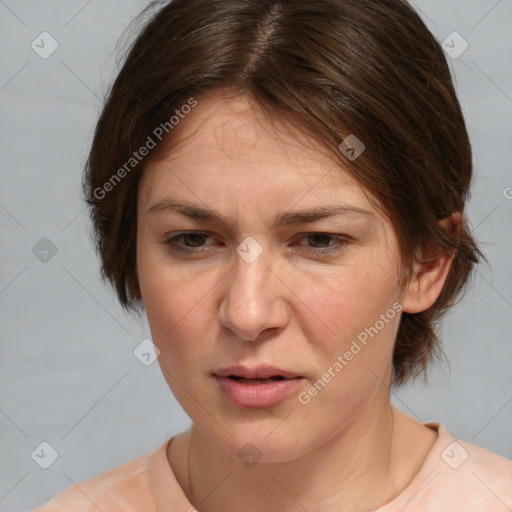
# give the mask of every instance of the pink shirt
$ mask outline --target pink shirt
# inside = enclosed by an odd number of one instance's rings
[[[512,461],[477,446],[455,439],[440,423],[429,423],[425,425],[437,432],[438,437],[421,468],[407,487],[394,499],[374,512],[409,512],[413,511],[430,512],[508,512],[512,511]],[[195,510],[189,502],[178,483],[166,457],[167,447],[174,438],[170,438],[158,449],[100,475],[67,489],[49,501],[29,512],[136,512],[191,512]]]

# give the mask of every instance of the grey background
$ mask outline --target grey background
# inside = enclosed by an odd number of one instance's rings
[[[1,128],[0,222],[2,231],[0,281],[1,356],[0,361],[1,396],[0,419],[2,442],[0,493],[0,510],[22,511],[41,503],[65,488],[159,447],[168,437],[189,427],[189,420],[168,389],[156,363],[146,368],[134,357],[133,350],[150,333],[146,321],[125,317],[112,292],[99,278],[98,263],[89,238],[90,226],[80,198],[81,171],[105,90],[116,69],[116,42],[128,23],[146,3],[138,0],[74,1],[0,0],[1,53],[0,82]],[[440,42],[455,30],[469,42],[469,49],[458,58],[450,60],[474,147],[476,179],[468,212],[477,238],[483,245],[491,267],[482,266],[471,292],[445,322],[443,337],[449,364],[432,370],[429,387],[421,382],[393,394],[393,403],[422,421],[439,421],[458,437],[512,458],[512,343],[512,303],[510,257],[512,253],[511,191],[512,133],[512,38],[508,20],[512,19],[512,0],[419,0],[414,4]],[[60,455],[46,471],[38,466],[30,455],[43,440],[49,442]],[[60,46],[48,59],[42,59],[30,46],[41,31],[48,31]],[[51,240],[58,250],[45,264],[31,250],[43,236]]]

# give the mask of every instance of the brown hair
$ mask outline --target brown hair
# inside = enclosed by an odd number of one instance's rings
[[[102,277],[114,285],[123,309],[135,311],[143,307],[136,277],[136,221],[137,187],[145,163],[158,152],[139,159],[138,148],[148,147],[157,127],[166,126],[166,139],[172,136],[170,117],[192,98],[196,101],[217,90],[231,89],[248,95],[271,116],[291,120],[338,159],[349,173],[378,198],[394,226],[400,246],[404,269],[410,270],[419,250],[431,244],[456,254],[447,281],[435,304],[424,312],[402,315],[393,358],[393,383],[398,386],[425,371],[429,363],[442,354],[436,330],[439,318],[458,298],[481,255],[468,230],[464,214],[458,236],[449,236],[437,222],[454,212],[463,212],[472,176],[472,152],[462,113],[443,51],[415,11],[403,0],[172,0],[154,13],[150,11],[159,5],[154,1],[142,14],[150,17],[129,49],[123,65],[112,86],[98,122],[83,179],[83,188],[93,223],[95,247],[100,257]],[[337,146],[350,134],[355,134],[367,147],[353,162],[343,156]]]

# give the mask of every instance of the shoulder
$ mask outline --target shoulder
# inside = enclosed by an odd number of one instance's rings
[[[486,495],[493,494],[496,498],[500,498],[510,507],[512,507],[512,461],[508,459],[479,446],[471,444],[462,440],[454,439],[453,446],[448,447],[449,450],[456,449],[460,450],[459,446],[466,452],[467,457],[459,469],[463,469],[462,473],[477,487]],[[451,455],[451,452],[445,456]]]
[[[431,424],[438,429],[438,440],[435,444],[432,455],[438,460],[432,468],[430,483],[424,489],[425,503],[431,501],[439,508],[439,503],[444,503],[443,511],[463,506],[465,511],[480,511],[493,512],[512,510],[512,461],[505,458],[484,448],[453,437],[441,424]]]
[[[149,483],[147,469],[150,458],[154,456],[156,452],[151,452],[90,479],[71,486],[60,493],[52,499],[28,512],[61,512],[73,510],[73,512],[96,512],[100,510],[104,512],[126,512],[143,510],[148,512],[157,511]]]

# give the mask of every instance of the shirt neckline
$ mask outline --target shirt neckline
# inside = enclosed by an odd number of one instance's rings
[[[421,493],[428,485],[439,473],[439,465],[443,462],[441,455],[443,451],[453,438],[444,426],[437,422],[429,422],[422,424],[437,433],[437,438],[427,455],[418,471],[406,487],[394,498],[375,511],[376,512],[394,512],[397,510],[402,510],[407,505],[415,499],[419,497]]]
[[[173,471],[167,459],[167,453],[168,447],[175,437],[175,435],[166,441],[159,449],[152,453],[147,463],[147,469],[149,484],[158,512],[167,512],[170,510],[182,510],[187,512],[191,512],[194,510],[183,490],[179,484]]]
[[[175,435],[166,441],[161,447],[152,453],[148,460],[147,467],[149,484],[158,512],[167,512],[174,509],[191,512],[195,510],[190,503],[179,483],[167,459],[168,447]],[[424,423],[424,425],[437,433],[437,438],[419,470],[409,483],[400,494],[374,512],[390,512],[404,506],[415,499],[432,479],[437,476],[436,469],[441,461],[441,453],[453,439],[444,426],[436,422]]]

